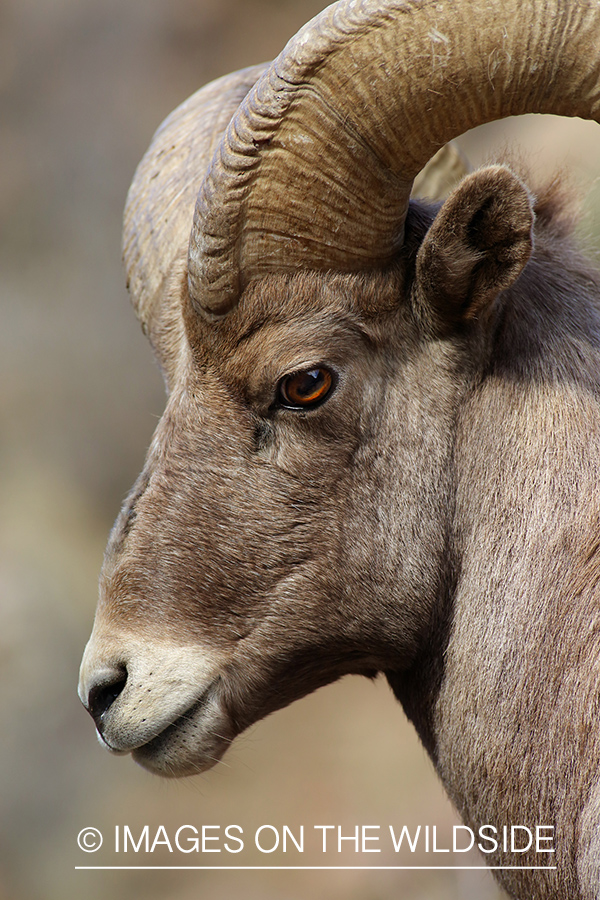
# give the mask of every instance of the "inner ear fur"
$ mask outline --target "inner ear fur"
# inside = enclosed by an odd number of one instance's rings
[[[483,318],[492,307],[497,296],[515,282],[531,255],[533,247],[533,198],[523,183],[507,167],[496,165],[481,169],[465,177],[440,208],[417,253],[415,279],[412,292],[413,303],[419,317],[428,330],[438,334],[452,331],[462,323]]]

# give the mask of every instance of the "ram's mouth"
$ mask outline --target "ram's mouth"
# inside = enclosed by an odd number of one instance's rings
[[[217,696],[216,686],[214,682],[192,705],[159,733],[148,741],[132,750],[132,757],[139,764],[148,770],[164,777],[177,777],[200,773],[209,769],[219,761],[230,745],[235,735],[231,722]]]

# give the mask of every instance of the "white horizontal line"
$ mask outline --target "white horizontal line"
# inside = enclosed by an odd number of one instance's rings
[[[343,870],[393,871],[404,870],[440,871],[459,870],[549,870],[556,870],[557,866],[75,866],[75,870],[190,870],[223,871],[265,871],[284,870],[288,871]]]

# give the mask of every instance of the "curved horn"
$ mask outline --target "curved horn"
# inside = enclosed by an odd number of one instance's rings
[[[179,106],[160,126],[136,172],[128,194],[124,213],[123,254],[129,291],[137,315],[156,353],[168,388],[172,386],[182,328],[179,286],[187,271],[187,255],[194,205],[200,183],[214,151],[229,121],[242,100],[268,66],[264,64],[242,70],[208,84]]]
[[[189,248],[189,288],[195,307],[210,317],[226,314],[237,302],[246,283],[270,271],[291,271],[299,267],[352,271],[390,263],[403,241],[403,227],[412,181],[428,159],[448,140],[479,124],[512,115],[539,112],[598,119],[600,108],[600,4],[595,0],[444,0],[340,0],[303,27],[268,69],[239,108],[215,154],[198,195]]]

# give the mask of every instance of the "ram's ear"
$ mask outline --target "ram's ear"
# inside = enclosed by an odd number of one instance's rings
[[[413,287],[413,302],[420,319],[429,331],[438,334],[448,333],[464,322],[484,317],[498,295],[514,283],[529,259],[533,248],[533,200],[527,189],[515,175],[503,166],[490,166],[466,176],[442,205],[417,253],[415,280]]]

